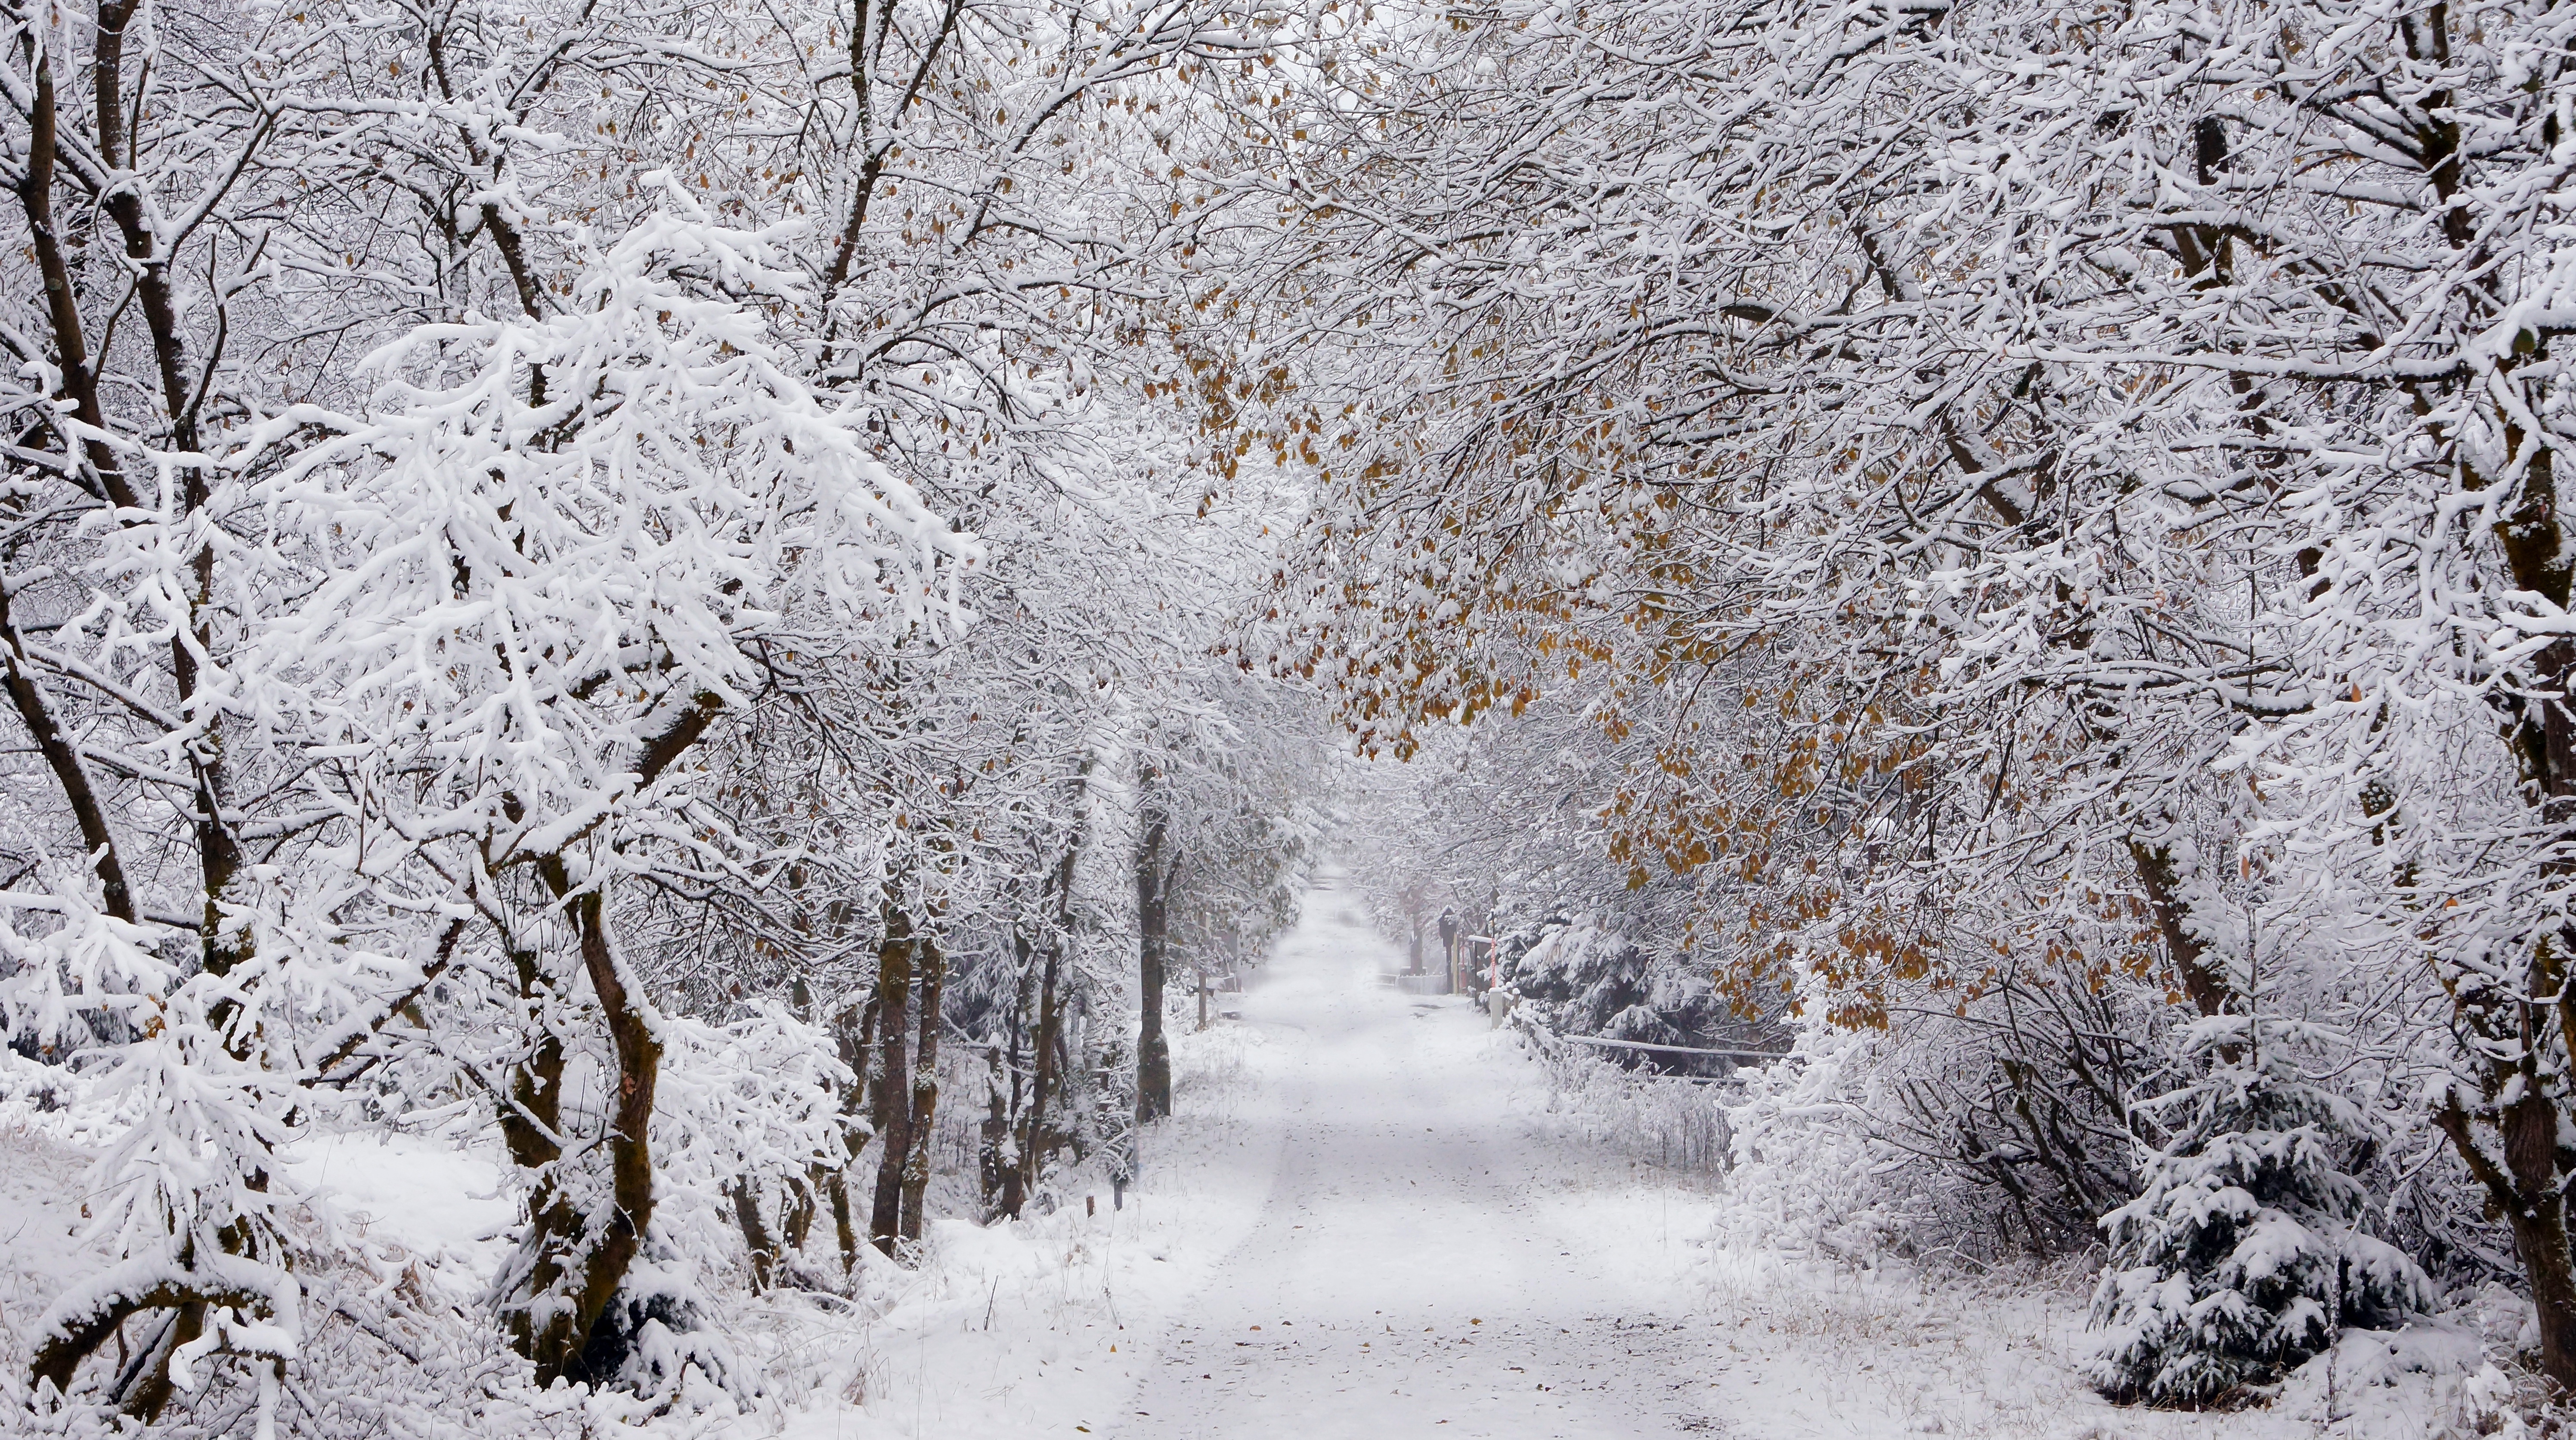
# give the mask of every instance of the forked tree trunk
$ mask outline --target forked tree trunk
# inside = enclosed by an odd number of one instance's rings
[[[596,890],[574,893],[559,857],[540,865],[550,887],[564,897],[583,965],[610,1037],[616,1076],[604,1145],[610,1173],[609,1205],[600,1213],[577,1206],[552,1135],[559,1135],[562,1055],[551,1036],[539,1044],[541,1070],[522,1069],[514,1079],[514,1094],[539,1106],[503,1129],[515,1156],[535,1177],[529,1197],[530,1221],[504,1322],[516,1347],[533,1362],[540,1386],[564,1379],[597,1381],[584,1357],[594,1329],[613,1302],[650,1228],[655,1202],[650,1128],[662,1048],[651,1021],[615,958],[602,898]],[[548,1163],[527,1167],[526,1161],[542,1154]]]
[[[528,1223],[505,1289],[502,1321],[515,1347],[532,1362],[537,1382],[602,1380],[624,1356],[590,1356],[589,1345],[649,1235],[656,1202],[651,1129],[663,1049],[650,1008],[617,958],[604,892],[578,883],[563,850],[534,856],[535,871],[574,936],[581,977],[587,980],[607,1035],[614,1075],[598,1152],[609,1166],[607,1204],[585,1209],[575,1198],[587,1190],[563,1170],[567,1159],[594,1164],[590,1150],[567,1155],[561,1143],[565,1045],[542,1017],[570,999],[568,979],[548,974],[533,953],[515,953],[522,994],[539,1018],[533,1054],[513,1072],[510,1103],[501,1120],[505,1143],[530,1182]],[[648,784],[697,742],[720,708],[720,701],[706,696],[642,748],[635,769]],[[504,812],[514,823],[525,818],[515,798],[504,795]]]
[[[850,1197],[849,1176],[874,1132],[870,1124],[857,1117],[872,1112],[871,1058],[880,1002],[872,998],[865,1004],[854,1031],[845,1014],[840,1024],[842,1058],[853,1074],[843,1102],[842,1121],[845,1152],[841,1164],[831,1169],[824,1182],[824,1195],[832,1216],[844,1275],[855,1271],[862,1243]]]

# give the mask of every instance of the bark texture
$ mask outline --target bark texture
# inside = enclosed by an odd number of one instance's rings
[[[1168,913],[1167,886],[1169,875],[1167,817],[1158,809],[1148,811],[1135,871],[1139,915],[1140,1029],[1137,1047],[1137,1084],[1135,1118],[1140,1125],[1150,1123],[1171,1114],[1172,1098],[1169,1051],[1163,1021]]]
[[[871,1118],[880,1146],[868,1234],[870,1243],[886,1256],[895,1257],[901,1230],[903,1175],[913,1149],[910,1057],[906,1051],[911,1039],[913,965],[915,948],[911,917],[890,887],[885,909],[885,930],[880,946],[877,991],[879,1039]]]

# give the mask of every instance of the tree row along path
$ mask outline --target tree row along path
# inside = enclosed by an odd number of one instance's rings
[[[1462,999],[1425,1000],[1378,986],[1375,976],[1402,963],[1341,892],[1312,893],[1304,922],[1240,1000],[1241,1022],[1262,1028],[1279,1057],[1268,1092],[1244,1110],[1243,1125],[1276,1128],[1277,1176],[1256,1222],[1163,1336],[1138,1393],[1105,1432],[1125,1440],[1185,1440],[1277,1434],[1319,1440],[1348,1436],[1628,1437],[1732,1430],[1692,1401],[1710,1379],[1683,1322],[1656,1313],[1657,1290],[1599,1251],[1650,1247],[1683,1270],[1695,1207],[1661,1207],[1662,1234],[1640,1234],[1633,1204],[1604,1213],[1628,1232],[1610,1237],[1582,1224],[1582,1205],[1549,1206],[1549,1190],[1562,1196],[1570,1155],[1502,1101],[1529,1086],[1528,1061],[1508,1052]]]

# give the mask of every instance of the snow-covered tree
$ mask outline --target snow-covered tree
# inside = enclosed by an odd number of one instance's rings
[[[12,1035],[81,1113],[143,1122],[102,1158],[103,1229],[128,1263],[60,1301],[34,1358],[37,1380],[150,1418],[213,1348],[268,1374],[297,1356],[303,1203],[272,1158],[320,1117],[406,1116],[431,1093],[476,1095],[527,1207],[517,1254],[490,1297],[535,1377],[673,1385],[629,1366],[694,1304],[675,1278],[783,1201],[795,1239],[830,1200],[844,1244],[920,1234],[928,1146],[881,1144],[879,1216],[848,1216],[847,1173],[869,1141],[935,1115],[940,976],[970,927],[1001,921],[1065,942],[1085,747],[1116,749],[1165,636],[1138,638],[1135,582],[1164,580],[1167,610],[1225,616],[1258,567],[1231,549],[1196,570],[1165,518],[1210,512],[1155,370],[1183,368],[1149,323],[1174,290],[1157,76],[1250,43],[1221,7],[1010,3],[804,12],[592,6],[165,13],[127,4],[7,13],[15,412],[0,583],[8,694],[37,768],[12,770],[5,1011]],[[146,1361],[114,1376],[85,1361],[139,1316]],[[783,737],[794,767],[752,768]]]
[[[2549,1144],[2562,1061],[2540,1018],[2556,994],[2549,724],[2566,686],[2552,659],[2558,522],[2549,466],[2552,161],[2561,18],[2455,7],[2153,8],[2108,17],[2080,8],[1634,4],[1504,6],[1444,25],[1326,23],[1301,34],[1297,129],[1259,193],[1300,213],[1269,252],[1282,296],[1264,330],[1324,418],[1322,504],[1285,588],[1308,642],[1284,658],[1331,680],[1370,740],[1410,754],[1435,722],[1526,709],[1554,690],[1617,737],[1653,737],[1601,791],[1601,843],[1642,891],[1670,876],[1721,986],[1897,1036],[1879,1059],[1908,1069],[1863,1123],[1931,1173],[1975,1173],[2023,1209],[2042,1176],[2058,1244],[2128,1198],[2126,1107],[2164,1088],[2162,1031],[2245,1011],[2216,936],[2267,866],[2343,906],[2337,938],[2298,979],[2297,1008],[2350,1030],[2344,1084],[2419,1148],[2438,1126],[2455,1153],[2420,1162],[2477,1181],[2516,1234],[2552,1375],[2576,1377],[2553,1327],[2568,1264]],[[2447,1034],[2391,1017],[2451,1006]],[[2426,942],[2442,957],[2429,972],[2395,958]]]
[[[2286,1372],[2330,1348],[2344,1327],[2389,1329],[2432,1308],[2433,1288],[2411,1258],[2367,1230],[2368,1197],[2346,1167],[2370,1140],[2355,1106],[2302,1076],[2295,1053],[2309,1037],[2292,1024],[2228,1016],[2194,1025],[2185,1051],[2208,1066],[2193,1082],[2141,1106],[2168,1137],[2143,1167],[2141,1193],[2104,1219],[2111,1252],[2095,1301],[2096,1351],[2085,1366],[2089,1378],[2111,1395],[2171,1405],[2199,1405],[2277,1381]]]

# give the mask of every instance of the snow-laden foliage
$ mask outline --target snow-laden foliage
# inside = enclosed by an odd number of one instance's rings
[[[2576,1266],[2567,1239],[2566,798],[2570,791],[2569,555],[2554,456],[2568,429],[2560,362],[2571,19],[2563,6],[2368,4],[1597,4],[1576,10],[1532,0],[1416,24],[1410,11],[1300,30],[1294,143],[1246,187],[1308,219],[1257,252],[1284,297],[1264,322],[1302,386],[1277,423],[1316,426],[1326,493],[1281,589],[1298,627],[1281,664],[1331,680],[1363,745],[1455,763],[1450,721],[1478,724],[1462,768],[1523,783],[1511,813],[1558,842],[1515,849],[1508,816],[1443,816],[1423,851],[1478,845],[1499,864],[1470,888],[1556,887],[1653,947],[1696,953],[1747,1019],[1883,1035],[1838,1122],[1919,1197],[1971,1176],[1986,1202],[1897,1207],[1909,1215],[1976,1217],[2011,1245],[2082,1246],[2150,1181],[2131,1146],[2157,1129],[2137,1106],[2196,1083],[2172,1033],[2261,1013],[2332,1032],[2323,1085],[2356,1115],[2347,1164],[2377,1227],[2459,1282],[2517,1270],[2540,1312],[2532,1363],[2576,1384]]]
[[[30,1425],[235,1425],[414,1432],[469,1391],[509,1430],[748,1404],[763,1377],[719,1328],[728,1287],[809,1286],[864,1303],[871,1266],[914,1257],[932,1208],[997,1215],[1127,1129],[1139,1090],[1114,1062],[1153,1032],[1165,969],[1226,977],[1287,924],[1315,842],[1312,715],[1231,653],[1288,514],[1270,474],[1238,467],[1222,403],[1234,372],[1198,328],[1176,139],[1194,80],[1259,43],[1228,6],[994,0],[784,13],[762,6],[156,7],[2,7],[9,444],[0,483],[0,664],[16,738],[0,771],[0,997],[12,1113],[89,1148],[88,1277],[67,1282],[8,1367]],[[466,1285],[451,1257],[369,1247],[308,1172],[344,1134],[455,1145],[516,1212]],[[943,1040],[985,1060],[992,1164],[959,1182]]]
[[[732,1291],[815,1290],[859,1306],[954,1214],[997,1223],[1054,1202],[1064,1168],[1131,1154],[1171,1105],[1169,1026],[1209,1022],[1279,932],[1337,820],[1358,890],[1416,969],[1440,960],[1442,918],[1541,1032],[1581,1038],[1635,1084],[1680,1071],[1727,1108],[1745,1229],[1844,1260],[2116,1250],[2106,1387],[2167,1400],[2255,1381],[2427,1297],[2394,1251],[2449,1287],[2518,1283],[2535,1307],[2530,1364],[2576,1387],[2569,906],[2576,897],[2576,565],[2562,514],[2576,17],[2548,0],[2052,0],[1241,5],[1230,0],[855,0],[851,5],[0,3],[0,728],[0,995],[11,1111],[90,1155],[88,1265],[6,1360],[30,1424],[413,1430],[351,1398],[376,1365],[531,1430],[740,1406],[763,1381],[717,1320]],[[509,1211],[469,1286],[366,1244],[301,1158],[345,1133],[435,1140],[490,1167]],[[1411,771],[1327,764],[1323,689],[1362,756],[1411,757]]]

